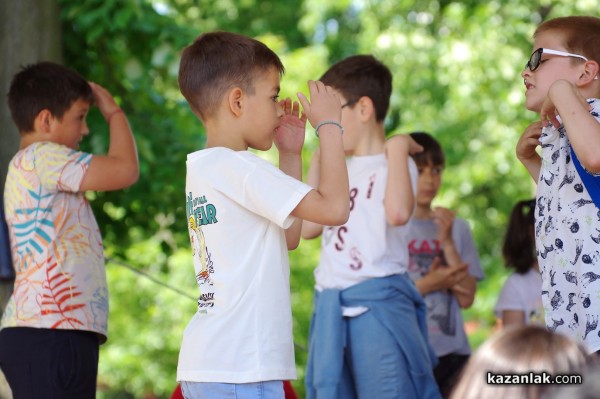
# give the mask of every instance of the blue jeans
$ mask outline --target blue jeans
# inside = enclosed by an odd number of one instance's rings
[[[283,381],[268,381],[252,383],[235,384],[233,383],[219,383],[197,382],[181,381],[180,383],[185,399],[284,399]]]

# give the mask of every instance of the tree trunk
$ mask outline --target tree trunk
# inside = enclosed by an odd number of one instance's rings
[[[20,70],[20,66],[43,60],[61,62],[62,58],[61,49],[61,31],[59,11],[56,0],[1,0],[0,5],[0,57],[1,61],[0,66],[0,184],[4,190],[4,184],[9,162],[18,149],[20,140],[19,134],[11,119],[6,96],[13,75]],[[12,290],[13,281],[0,281],[0,315]],[[0,372],[0,398],[11,398],[10,390]]]

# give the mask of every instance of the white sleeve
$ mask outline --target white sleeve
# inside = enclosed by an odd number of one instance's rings
[[[227,167],[230,175],[235,177],[230,179],[226,176],[217,182],[215,189],[219,191],[248,210],[265,218],[285,229],[291,225],[295,219],[290,214],[312,188],[304,183],[286,174],[268,162],[253,155],[249,156],[240,156],[234,157],[234,162],[228,163]]]
[[[484,275],[481,265],[477,249],[469,226],[465,220],[461,218],[456,218],[454,221],[452,236],[456,241],[457,249],[463,262],[468,264],[468,272],[479,281],[483,279]]]
[[[494,309],[495,315],[500,318],[502,317],[502,312],[506,310],[526,311],[526,305],[523,300],[517,281],[517,277],[515,274],[511,274],[507,279],[501,291]]]

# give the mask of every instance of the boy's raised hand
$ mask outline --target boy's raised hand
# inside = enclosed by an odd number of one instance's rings
[[[516,148],[516,154],[518,159],[522,161],[526,161],[539,156],[536,151],[536,148],[539,144],[539,139],[541,135],[542,131],[543,125],[542,121],[537,121],[530,124],[525,130],[519,139]]]
[[[432,215],[434,223],[438,226],[438,239],[442,245],[448,241],[452,241],[452,228],[456,212],[446,208],[440,207],[435,207],[433,210]]]
[[[287,98],[279,102],[279,106],[283,109],[284,113],[280,118],[280,126],[277,128],[274,141],[280,153],[284,152],[299,153],[302,149],[305,137],[305,129],[307,117],[304,113],[300,113],[298,102],[292,102],[291,98]]]
[[[100,111],[106,120],[114,112],[120,109],[114,100],[113,96],[110,94],[108,90],[101,86],[93,82],[89,82],[93,94],[95,105],[97,105]]]
[[[393,136],[386,140],[385,145],[385,152],[386,156],[389,156],[389,152],[393,152],[397,151],[406,152],[411,155],[423,151],[423,147],[414,140],[410,135],[406,134],[399,134]]]
[[[548,95],[541,106],[540,113],[540,119],[544,127],[548,127],[550,121],[554,127],[557,128],[562,124],[558,119],[559,113],[554,100],[552,99],[563,99],[572,93],[576,99],[585,110],[590,110],[591,106],[586,99],[577,88],[570,82],[563,79],[559,79],[552,84],[549,90]]]
[[[327,121],[340,122],[341,118],[341,103],[340,99],[336,94],[331,87],[324,85],[322,82],[309,80],[308,82],[310,97],[310,102],[303,93],[297,93],[299,100],[308,119],[311,125],[315,128],[320,122]]]

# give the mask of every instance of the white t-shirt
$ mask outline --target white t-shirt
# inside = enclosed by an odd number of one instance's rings
[[[542,278],[542,300],[544,305],[546,325],[548,329],[568,336],[584,344],[591,353],[600,350],[600,330],[598,326],[600,319],[600,300],[598,296],[600,289],[600,222],[599,213],[571,160],[570,145],[564,126],[562,125],[557,129],[551,126],[543,129],[540,139],[542,162],[536,196],[535,223],[536,246],[540,271]],[[588,100],[592,106],[591,114],[600,122],[600,101],[595,99]]]
[[[315,271],[316,288],[320,290],[329,288],[344,289],[369,279],[404,273],[408,264],[407,244],[405,234],[399,234],[398,231],[405,231],[406,227],[395,227],[388,224],[385,215],[384,198],[387,176],[387,161],[384,154],[352,157],[347,159],[350,193],[350,218],[344,226],[324,227],[321,240],[321,255],[319,264]],[[409,169],[413,191],[415,191],[418,172],[414,161],[409,157]]]
[[[266,161],[249,152],[236,152],[226,148],[218,147],[191,153],[187,157],[186,206],[188,225],[193,251],[195,275],[200,291],[197,311],[185,330],[179,357],[177,381],[240,383],[294,379],[296,375],[293,344],[289,276],[289,263],[284,229],[290,226],[294,220],[290,213],[311,189],[308,185],[288,176]]]
[[[540,273],[532,267],[526,274],[514,273],[508,276],[501,291],[494,309],[495,314],[498,318],[502,318],[502,311],[522,311],[525,316],[525,324],[530,325],[545,325],[541,293],[542,281]]]

